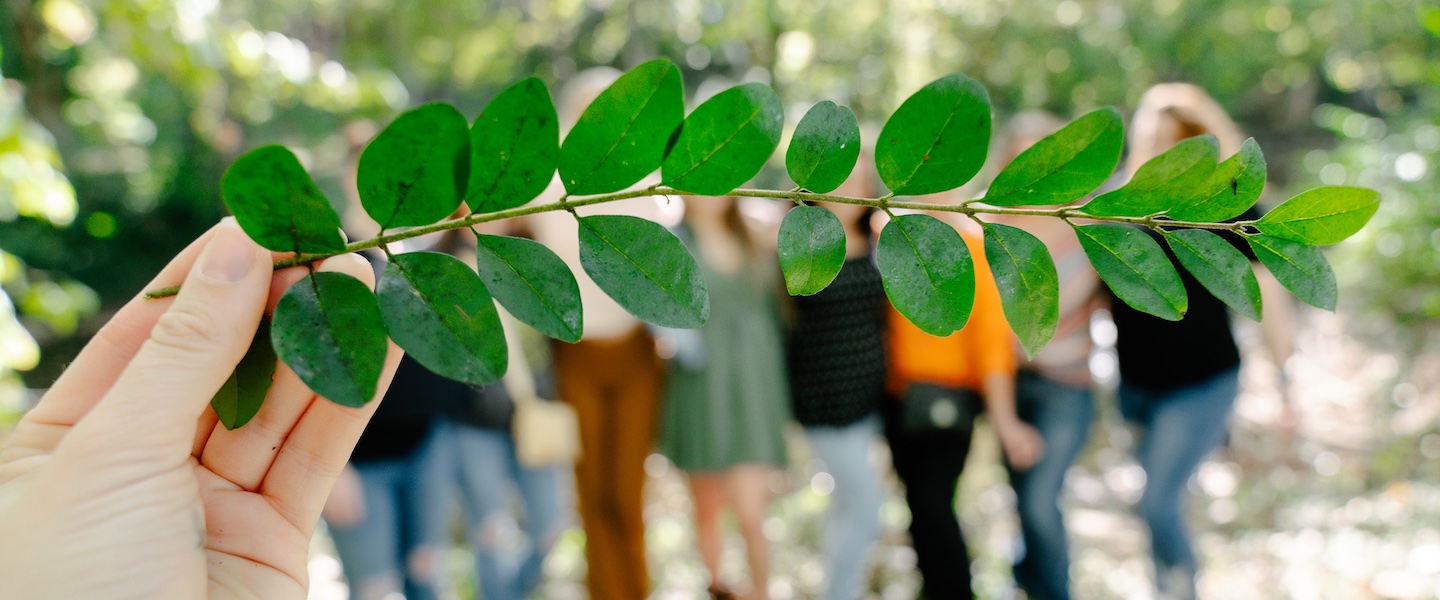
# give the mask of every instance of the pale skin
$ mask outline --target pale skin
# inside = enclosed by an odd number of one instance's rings
[[[86,598],[184,599],[205,598],[303,599],[307,592],[306,554],[325,499],[378,402],[351,410],[317,397],[282,363],[261,412],[245,427],[229,432],[207,405],[247,349],[263,312],[271,311],[282,292],[306,274],[305,268],[271,271],[276,256],[254,244],[228,219],[187,247],[146,288],[184,283],[184,289],[175,299],[130,301],[94,338],[0,448],[0,598],[34,600]],[[318,270],[343,272],[373,286],[373,272],[361,258],[343,255],[325,261]],[[386,389],[401,353],[392,344],[378,389]]]

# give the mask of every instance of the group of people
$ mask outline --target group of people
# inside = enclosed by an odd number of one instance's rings
[[[676,233],[700,264],[712,300],[709,322],[698,331],[648,327],[609,298],[580,269],[575,220],[566,213],[543,214],[522,223],[524,233],[549,246],[576,271],[584,307],[584,335],[576,344],[552,343],[544,353],[512,334],[511,376],[481,390],[445,380],[406,359],[325,512],[356,598],[379,598],[401,589],[410,600],[435,597],[441,551],[451,538],[454,513],[441,507],[462,507],[484,599],[523,599],[539,582],[541,564],[563,526],[560,466],[522,464],[510,430],[518,378],[575,409],[581,453],[574,466],[578,511],[585,532],[588,589],[595,600],[634,600],[649,595],[642,497],[645,458],[656,448],[685,474],[693,506],[696,545],[714,598],[768,598],[769,550],[761,525],[771,499],[770,475],[787,464],[784,424],[799,423],[811,452],[835,480],[823,540],[829,599],[846,600],[863,596],[870,548],[878,537],[883,483],[871,449],[884,438],[911,513],[910,533],[926,598],[972,597],[969,553],[954,508],[976,418],[983,413],[996,434],[1017,499],[1024,549],[1014,568],[1017,585],[1033,600],[1069,599],[1069,545],[1059,502],[1066,472],[1086,443],[1093,415],[1090,324],[1092,311],[1108,305],[1118,331],[1121,413],[1140,430],[1135,456],[1148,477],[1138,510],[1151,531],[1156,584],[1165,598],[1195,598],[1198,563],[1183,521],[1185,483],[1221,439],[1238,389],[1239,355],[1225,306],[1181,268],[1191,306],[1185,319],[1171,323],[1137,311],[1109,295],[1065,221],[1018,216],[999,221],[1024,228],[1048,245],[1061,282],[1056,336],[1039,355],[1026,359],[1011,335],[984,252],[980,225],[954,212],[939,217],[958,231],[973,255],[977,296],[966,328],[943,338],[922,331],[889,305],[873,252],[887,215],[849,204],[827,205],[845,228],[845,261],[831,285],[812,296],[786,297],[774,254],[773,237],[732,198],[686,198]],[[1224,156],[1237,151],[1242,140],[1232,121],[1197,87],[1170,83],[1147,92],[1130,128],[1128,164],[1116,181],[1180,140],[1205,133],[1217,135]],[[733,510],[746,552],[750,580],[733,590],[720,577],[721,513]],[[1062,125],[1055,118],[1029,112],[1012,119],[1001,165]],[[863,161],[836,194],[875,197],[876,179]],[[659,203],[642,198],[595,208],[656,219]],[[448,235],[434,249],[462,256],[472,252],[462,235]],[[947,203],[963,199],[951,192],[920,200]],[[1283,361],[1283,331],[1272,346]]]

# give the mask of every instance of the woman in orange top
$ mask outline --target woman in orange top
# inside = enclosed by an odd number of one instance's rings
[[[922,332],[892,308],[889,319],[888,347],[890,372],[887,390],[898,400],[887,404],[886,432],[891,448],[894,468],[906,487],[906,497],[912,516],[910,530],[926,598],[955,598],[974,597],[970,585],[970,559],[954,508],[956,487],[969,449],[973,419],[982,402],[1010,463],[1024,468],[1035,463],[1045,450],[1039,434],[1017,417],[1014,401],[1015,358],[1011,346],[1011,333],[1002,313],[998,292],[983,253],[983,241],[977,225],[958,215],[948,214],[939,216],[960,231],[973,256],[976,278],[976,298],[968,323],[962,330],[943,338]],[[920,394],[929,389],[949,390],[959,402],[959,411],[948,416],[953,428],[919,430],[913,424],[914,413],[906,414],[906,402],[922,402]],[[948,418],[931,403],[930,415],[943,422]]]

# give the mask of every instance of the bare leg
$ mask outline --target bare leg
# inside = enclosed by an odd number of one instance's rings
[[[768,542],[763,533],[762,525],[771,496],[768,483],[771,466],[753,464],[740,466],[729,471],[729,490],[741,533],[745,541],[752,585],[752,590],[749,597],[753,600],[768,600],[769,561]]]
[[[724,588],[720,582],[719,567],[722,544],[722,537],[719,531],[719,514],[725,501],[725,475],[714,473],[695,473],[688,477],[694,508],[697,546],[703,563],[709,573],[713,588]]]

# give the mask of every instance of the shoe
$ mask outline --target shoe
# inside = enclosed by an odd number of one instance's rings
[[[722,584],[716,583],[712,583],[707,590],[712,600],[737,600],[738,597],[727,587]]]

